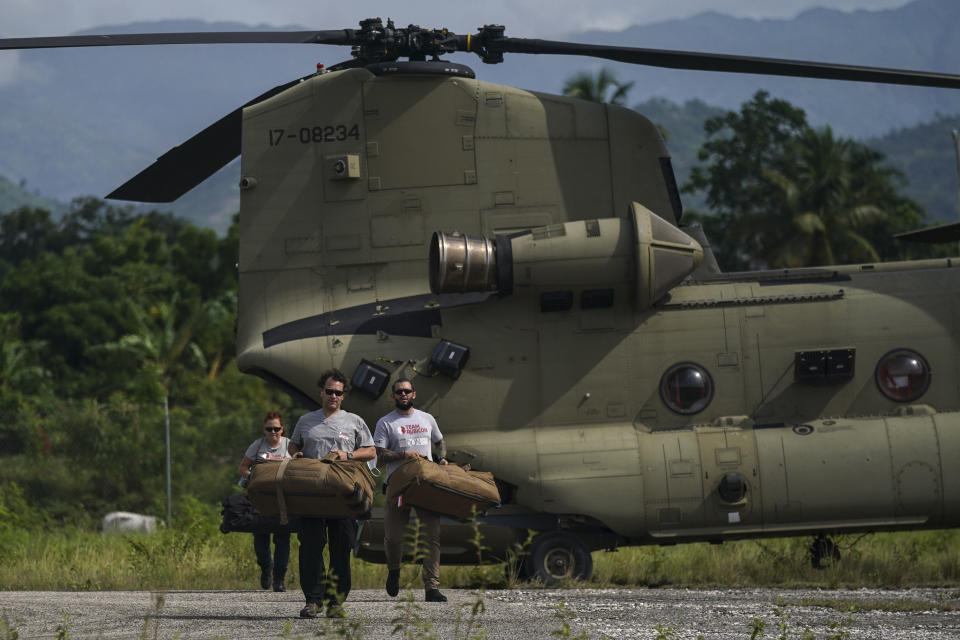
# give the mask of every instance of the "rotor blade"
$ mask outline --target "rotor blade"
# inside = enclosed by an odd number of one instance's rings
[[[354,30],[350,29],[321,31],[262,31],[228,32],[156,33],[87,35],[52,37],[6,38],[0,40],[0,50],[75,47],[189,44],[270,43],[352,44],[354,40]]]
[[[306,76],[276,87],[258,96],[206,128],[182,144],[169,150],[148,167],[105,197],[109,199],[143,202],[172,202],[216,172],[241,153],[242,113],[244,108],[265,100],[312,76]]]
[[[960,239],[960,222],[955,222],[928,228],[895,234],[893,237],[899,240],[934,244],[938,244],[956,242]]]
[[[488,48],[497,52],[588,56],[635,64],[678,69],[786,76],[950,88],[960,88],[960,76],[956,75],[907,70],[834,64],[817,62],[708,53],[583,44],[535,39],[511,38],[499,38],[487,42]]]

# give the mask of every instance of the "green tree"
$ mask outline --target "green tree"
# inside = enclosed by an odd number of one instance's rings
[[[224,238],[157,211],[139,215],[90,199],[76,202],[64,218],[56,221],[43,209],[0,214],[0,270],[0,485],[15,481],[29,505],[56,520],[94,526],[105,512],[120,509],[159,514],[164,503],[165,393],[175,401],[168,402],[173,492],[183,504],[195,498],[212,505],[230,491],[238,458],[258,431],[264,411],[279,410],[294,417],[290,398],[228,365],[234,354],[233,319],[236,313],[236,225]]]
[[[762,173],[764,169],[782,170],[787,173],[784,160],[787,145],[807,128],[804,112],[782,100],[771,99],[768,93],[760,91],[738,111],[705,120],[704,129],[708,138],[698,153],[698,159],[705,165],[693,167],[689,182],[682,187],[685,192],[704,192],[711,215],[693,212],[683,218],[701,222],[721,265],[728,270],[758,268],[764,264],[763,254],[768,246],[780,244],[781,228],[772,215],[777,197]]]
[[[568,96],[575,97],[590,101],[620,105],[626,104],[626,97],[635,82],[622,83],[617,81],[614,73],[605,68],[601,68],[596,74],[584,71],[576,73],[565,82],[563,89],[563,94]]]
[[[684,190],[688,192],[704,191],[711,215],[694,212],[687,218],[702,222],[720,263],[728,270],[791,267],[852,262],[869,262],[904,257],[904,249],[887,240],[892,231],[921,226],[923,214],[919,206],[898,194],[897,187],[904,181],[901,173],[883,163],[884,156],[853,140],[836,137],[830,128],[813,129],[806,121],[804,112],[781,100],[773,100],[764,92],[759,92],[737,112],[731,112],[704,122],[708,139],[698,154],[705,166],[694,168]]]
[[[0,451],[19,453],[34,448],[38,434],[35,429],[27,428],[19,421],[20,416],[50,402],[53,397],[51,374],[43,365],[43,342],[21,339],[19,314],[13,313],[0,313]]]
[[[46,251],[62,252],[64,241],[62,234],[48,211],[23,207],[4,215],[0,221],[0,260],[14,266],[26,259],[35,257]]]
[[[145,300],[168,295],[178,287],[176,277],[164,267],[168,252],[160,236],[139,226],[131,226],[123,236],[99,236],[92,239],[88,247],[67,247],[62,254],[44,253],[34,260],[25,260],[15,269],[7,273],[0,287],[0,310],[16,310],[21,316],[24,339],[41,340],[46,344],[46,366],[51,370],[62,393],[99,394],[114,388],[109,381],[117,378],[108,371],[95,367],[88,357],[88,345],[111,342],[134,330],[137,320],[122,300]]]
[[[110,353],[117,353],[131,358],[148,393],[152,386],[161,395],[164,414],[166,451],[167,501],[167,522],[171,521],[172,506],[170,493],[171,477],[170,395],[173,382],[186,367],[206,368],[206,361],[198,345],[192,339],[194,328],[202,315],[199,305],[183,320],[177,317],[178,295],[174,294],[173,301],[155,303],[147,310],[141,309],[135,304],[129,304],[131,310],[138,321],[138,331],[124,335],[118,341],[99,345],[98,349]]]
[[[771,266],[792,267],[814,264],[836,264],[838,260],[868,262],[879,261],[880,257],[875,247],[861,232],[872,225],[884,222],[888,217],[883,208],[888,196],[888,173],[871,171],[865,155],[855,153],[857,146],[853,140],[836,138],[829,126],[822,129],[805,131],[792,144],[787,155],[792,159],[792,177],[773,169],[764,169],[762,174],[779,196],[779,210],[791,223],[779,245],[770,247],[767,254],[767,261]]]
[[[0,313],[0,397],[5,397],[9,394],[15,393],[38,394],[44,389],[50,377],[50,372],[42,366],[41,357],[43,343],[39,341],[24,341],[20,339],[20,319],[17,313]]]

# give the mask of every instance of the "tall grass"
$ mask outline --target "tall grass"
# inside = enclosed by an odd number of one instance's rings
[[[823,570],[812,569],[808,553],[811,537],[801,537],[735,541],[717,545],[702,543],[664,547],[653,546],[624,548],[613,552],[595,552],[592,583],[599,585],[705,587],[763,586],[778,587],[874,587],[951,586],[960,583],[960,535],[958,530],[882,533],[866,535],[843,535],[834,537],[841,551],[841,561]]]
[[[594,552],[594,576],[583,586],[706,587],[732,586],[821,587],[858,587],[960,586],[960,530],[945,530],[836,537],[843,556],[838,564],[824,570],[812,570],[807,554],[810,538],[787,538],[730,542],[719,545],[699,544],[623,548],[614,552]],[[217,520],[211,517],[177,528],[148,534],[103,534],[72,528],[45,532],[35,531],[4,547],[0,557],[0,590],[59,590],[258,589],[258,571],[249,534],[221,534],[216,528]],[[441,566],[441,587],[508,587],[509,575],[502,564],[483,567]],[[387,568],[353,559],[353,588],[383,588]],[[297,540],[293,535],[287,583],[290,590],[298,588]],[[404,587],[419,588],[420,566],[405,566],[401,577]]]

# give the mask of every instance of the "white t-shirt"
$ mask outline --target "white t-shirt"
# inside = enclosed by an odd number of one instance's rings
[[[428,413],[413,408],[411,415],[402,415],[395,410],[380,419],[377,423],[374,434],[373,440],[376,447],[399,452],[405,452],[411,450],[417,451],[422,457],[432,460],[431,443],[436,443],[444,438],[433,416]],[[387,478],[403,461],[389,462],[386,469]]]

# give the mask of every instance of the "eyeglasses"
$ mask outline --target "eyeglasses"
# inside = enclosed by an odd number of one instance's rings
[[[283,430],[282,427],[265,427],[265,431],[272,432],[280,432]]]
[[[395,395],[404,395],[416,393],[414,389],[409,389],[403,388],[401,389],[396,389],[394,392]]]
[[[329,396],[335,396],[339,397],[344,395],[344,390],[338,390],[329,388],[325,388],[324,393]]]

